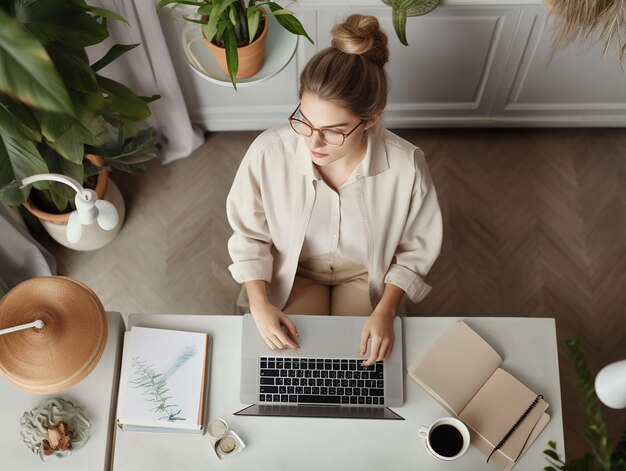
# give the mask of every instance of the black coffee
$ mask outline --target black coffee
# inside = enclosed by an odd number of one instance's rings
[[[444,457],[452,457],[457,455],[462,449],[464,444],[463,440],[463,436],[457,428],[451,425],[444,424],[436,426],[430,433],[429,440],[432,449],[438,454]]]

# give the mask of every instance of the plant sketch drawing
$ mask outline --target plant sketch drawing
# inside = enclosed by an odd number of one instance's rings
[[[133,388],[140,389],[146,401],[156,404],[150,411],[160,415],[158,420],[163,420],[171,422],[187,420],[181,416],[182,410],[179,406],[171,401],[174,398],[169,394],[168,379],[190,359],[197,354],[196,345],[185,347],[175,358],[171,365],[162,373],[158,372],[153,365],[139,356],[135,356],[132,361],[134,373],[134,378],[130,382]]]

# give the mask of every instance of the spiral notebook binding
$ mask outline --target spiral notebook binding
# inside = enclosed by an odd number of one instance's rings
[[[504,446],[509,439],[535,407],[537,406],[539,402],[544,397],[541,395],[537,395],[537,396],[525,411],[511,428],[505,435],[499,443],[495,446],[493,450],[487,458],[488,463],[492,455],[503,446]]]

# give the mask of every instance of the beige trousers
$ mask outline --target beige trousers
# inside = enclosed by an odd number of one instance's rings
[[[290,314],[369,316],[374,311],[370,303],[367,269],[360,265],[340,260],[316,260],[300,261],[292,290],[283,312]]]

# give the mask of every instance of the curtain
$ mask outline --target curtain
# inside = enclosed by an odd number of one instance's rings
[[[120,57],[99,72],[123,83],[138,93],[148,96],[158,94],[161,98],[149,104],[153,114],[153,124],[163,136],[162,147],[159,157],[164,164],[187,156],[204,142],[203,132],[192,124],[167,46],[157,12],[155,0],[87,0],[91,5],[100,6],[120,14],[129,22],[130,26],[119,21],[111,20],[107,21],[110,37],[102,43],[90,48],[88,52],[92,62],[102,57],[113,44],[142,44]]]

